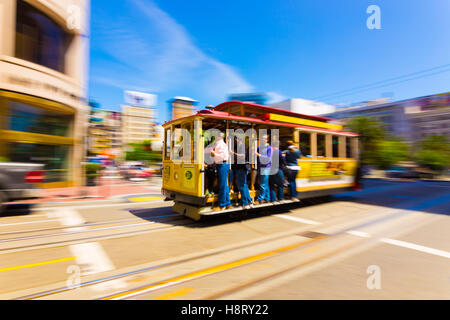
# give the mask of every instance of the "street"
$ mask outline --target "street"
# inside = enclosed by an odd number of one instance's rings
[[[197,222],[172,212],[173,203],[160,200],[122,203],[64,204],[48,207],[44,204],[30,209],[10,210],[0,218],[0,299],[238,299],[450,299],[450,182],[438,181],[364,179],[362,191],[335,195],[330,198],[249,211],[245,216],[216,216]]]

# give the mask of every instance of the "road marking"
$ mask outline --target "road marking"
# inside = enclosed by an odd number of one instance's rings
[[[114,265],[102,247],[98,242],[89,242],[87,243],[81,243],[70,245],[69,249],[76,258],[76,262],[81,268],[82,275],[90,275],[115,269]],[[72,208],[65,208],[63,209],[57,209],[49,212],[48,215],[52,217],[57,217],[60,221],[62,225],[70,227],[66,229],[68,233],[85,232],[90,232],[111,229],[116,229],[123,226],[108,227],[95,229],[89,229],[82,225],[86,222],[77,211]],[[120,289],[123,288],[124,284],[121,280],[117,280],[107,283],[103,283],[93,286],[93,290],[104,290],[112,288]]]
[[[114,269],[113,265],[109,258],[99,244],[95,242],[91,242],[89,243],[83,243],[71,245],[69,247],[70,251],[76,256],[76,261],[78,265],[82,266],[82,273],[85,275],[94,274],[99,272],[108,271]]]
[[[280,214],[274,216],[279,217],[285,219],[294,221],[306,224],[317,225],[321,224],[321,222],[319,222],[307,219],[296,217]]]
[[[125,299],[134,296],[139,295],[159,289],[194,279],[227,270],[267,258],[275,255],[279,253],[298,248],[300,247],[328,237],[324,235],[319,235],[319,236],[300,242],[265,252],[252,256],[216,266],[197,271],[153,284],[130,290],[109,296],[100,299],[103,300],[112,300]]]
[[[145,202],[157,200],[161,200],[163,198],[159,196],[151,196],[149,197],[140,197],[128,198],[129,201],[134,202]]]
[[[378,241],[385,243],[403,247],[423,252],[440,256],[447,258],[450,258],[450,253],[446,251],[432,248],[407,242],[399,240],[392,239],[386,238],[382,238]],[[371,235],[365,232],[351,230],[346,233],[361,237],[367,238],[371,237]]]
[[[54,221],[58,221],[58,219],[48,219],[44,220],[34,221],[22,222],[14,223],[4,224],[0,224],[0,227],[6,226],[21,225],[26,224],[41,223]]]
[[[77,257],[76,261],[79,266],[81,266],[81,271],[83,276],[93,274],[109,271],[116,268],[100,244],[96,242],[90,242],[88,243],[83,243],[71,245],[69,247],[70,251]],[[125,284],[122,279],[116,279],[108,282],[96,284],[92,286],[93,290],[100,291],[111,289],[121,289],[125,287]]]
[[[194,291],[194,289],[192,288],[183,288],[183,289],[173,292],[169,293],[153,298],[153,300],[167,300],[180,296],[185,295]]]
[[[50,207],[36,208],[32,210],[34,211],[44,211],[62,209],[70,208],[73,209],[86,209],[97,208],[118,207],[129,206],[133,204],[128,202],[126,203],[104,204],[87,205],[83,205],[77,204],[73,205],[67,204],[66,206],[54,207]],[[141,202],[134,204],[137,205],[150,204],[167,203],[164,199],[159,201]]]
[[[74,260],[78,257],[73,256],[71,257],[70,257],[59,259],[41,262],[37,263],[29,264],[18,266],[4,268],[0,269],[0,272],[27,268],[32,267],[45,265],[49,264],[62,262],[67,261]]]
[[[431,254],[441,256],[446,258],[450,258],[450,252],[445,251],[415,244],[398,240],[385,238],[383,238],[379,241],[386,243],[411,249]]]
[[[367,238],[371,237],[370,234],[369,234],[365,232],[353,230],[349,230],[351,231],[347,231],[346,233],[357,236]]]
[[[82,225],[86,222],[85,221],[82,217],[76,210],[68,208],[62,208],[64,209],[59,209],[53,210],[48,213],[48,216],[52,218],[58,218],[61,224],[68,227],[73,226],[78,226]],[[85,227],[76,227],[74,228],[68,228],[69,231],[81,230]]]

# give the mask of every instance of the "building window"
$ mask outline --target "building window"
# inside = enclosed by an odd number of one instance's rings
[[[69,130],[71,126],[73,116],[43,109],[33,106],[13,101],[9,101],[9,108],[8,125],[7,130],[34,133],[45,134],[59,136],[67,136],[71,135]]]
[[[17,0],[16,31],[16,41],[15,54],[17,58],[23,59],[55,70],[61,72],[65,73],[65,61],[66,53],[72,40],[72,36],[59,26],[49,17],[45,14],[22,0]]]

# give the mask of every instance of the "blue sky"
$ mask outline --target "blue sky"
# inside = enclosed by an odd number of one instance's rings
[[[224,101],[229,93],[267,92],[272,102],[293,98],[317,99],[326,103],[343,105],[390,95],[396,100],[449,91],[450,85],[450,0],[371,0],[261,0],[257,1],[245,0],[213,1],[207,0],[91,0],[91,13],[89,95],[107,109],[118,110],[123,102],[123,90],[134,90],[158,94],[158,121],[169,120],[167,100],[175,96],[187,96],[198,100],[200,108],[208,104],[216,105]],[[381,12],[381,30],[369,30],[365,23],[370,14],[365,12],[369,5],[379,5]],[[411,81],[382,81],[445,65],[448,66],[416,74]],[[335,95],[331,94],[377,82],[381,83],[374,89],[361,88]]]

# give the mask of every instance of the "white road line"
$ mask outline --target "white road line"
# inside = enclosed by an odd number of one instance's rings
[[[49,219],[45,220],[34,221],[22,222],[14,223],[4,224],[0,224],[0,227],[6,226],[21,225],[26,224],[41,223],[54,221],[58,221],[58,219]]]
[[[383,238],[379,241],[386,243],[394,245],[411,249],[431,254],[441,256],[446,258],[450,258],[450,252],[445,251],[415,244],[398,240],[386,238]]]
[[[88,275],[108,271],[116,268],[99,242],[89,242],[87,243],[81,243],[70,245],[69,249],[76,258],[76,264],[81,267],[81,275]],[[72,208],[65,208],[63,209],[54,209],[47,214],[51,217],[57,217],[62,225],[70,228],[64,230],[71,231],[88,231],[87,227],[81,226],[86,222],[77,211]],[[100,284],[93,286],[93,290],[121,289],[125,285],[121,279],[104,284]],[[116,228],[125,226],[115,226],[89,230],[90,231],[96,231]]]
[[[369,234],[365,232],[353,230],[349,230],[351,231],[347,231],[347,233],[353,235],[361,237],[367,238],[371,237],[370,234]]]
[[[80,214],[73,209],[69,208],[63,208],[59,209],[53,210],[48,213],[48,216],[54,218],[58,218],[62,225],[68,227],[73,226],[77,226],[81,225],[85,223],[85,221]]]
[[[441,256],[446,258],[450,258],[450,252],[445,251],[428,247],[407,242],[404,241],[387,238],[382,238],[378,241],[385,243],[398,246],[415,250],[435,255]],[[353,230],[347,232],[346,233],[360,237],[369,238],[371,237],[371,235],[365,232]]]
[[[140,206],[148,204],[152,204],[167,203],[167,201],[161,200],[153,200],[155,201],[137,202],[136,203],[130,202],[125,203],[107,204],[83,205],[80,204],[63,206],[59,207],[50,207],[34,208],[33,211],[44,211],[62,209],[70,208],[73,209],[86,209],[97,208],[118,207],[123,207]]]
[[[285,219],[294,221],[306,224],[317,225],[321,224],[321,222],[319,222],[307,219],[296,217],[280,214],[274,216],[279,217]]]
[[[109,258],[106,254],[101,246],[96,242],[91,242],[89,243],[83,243],[71,245],[69,248],[73,255],[76,256],[76,260],[77,264],[81,266],[83,275],[95,274],[95,273],[107,271],[114,269],[114,266]]]
[[[88,243],[83,243],[71,245],[68,247],[72,253],[76,258],[76,262],[81,268],[81,273],[83,276],[93,274],[109,271],[115,269],[114,265],[99,242],[90,242]],[[92,289],[96,291],[102,291],[110,289],[120,289],[124,288],[125,284],[121,278],[104,283],[100,283],[92,286]]]

